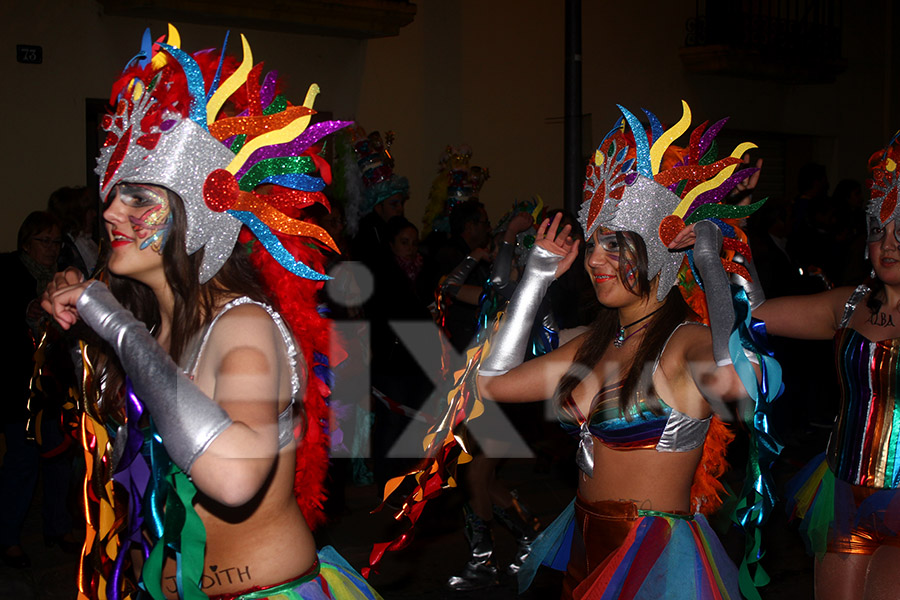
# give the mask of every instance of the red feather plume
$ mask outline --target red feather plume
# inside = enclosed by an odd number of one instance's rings
[[[321,316],[317,309],[317,296],[324,282],[303,279],[287,271],[270,255],[247,229],[243,227],[239,240],[245,244],[252,242],[251,260],[267,293],[286,322],[292,330],[306,366],[306,387],[303,398],[304,422],[295,431],[295,437],[302,435],[297,445],[294,489],[298,504],[309,526],[314,529],[326,521],[323,505],[326,496],[324,482],[328,472],[330,439],[328,429],[329,410],[326,400],[331,391],[315,373],[315,366],[334,366],[318,364],[316,355],[329,356],[332,336],[331,321]],[[324,259],[318,248],[314,247],[309,239],[289,236],[279,236],[280,241],[295,257],[315,270],[322,272],[324,268]]]

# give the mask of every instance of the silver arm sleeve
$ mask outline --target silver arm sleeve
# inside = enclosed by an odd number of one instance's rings
[[[496,287],[503,287],[509,284],[510,280],[513,260],[515,252],[515,246],[505,241],[501,243],[492,266],[491,283]]]
[[[145,325],[119,303],[103,283],[94,280],[85,290],[77,302],[78,313],[87,325],[112,346],[132,382],[135,393],[145,402],[163,439],[166,450],[173,462],[188,475],[195,461],[224,430],[232,424],[227,412],[201,391],[181,370],[148,331]]]
[[[546,297],[540,308],[541,312],[540,316],[543,327],[547,330],[559,334],[559,326],[552,309],[552,304],[546,300],[550,299]]]
[[[722,234],[718,227],[710,221],[700,221],[694,227],[696,238],[693,254],[695,263],[700,273],[707,300],[713,349],[713,356],[718,366],[732,364],[728,344],[734,322],[734,311],[728,277],[721,264]]]
[[[465,282],[479,261],[468,255],[464,260],[457,265],[446,277],[441,287],[445,292],[450,294],[455,297],[458,293],[460,288]]]
[[[479,372],[481,376],[497,376],[505,373],[523,362],[530,333],[542,299],[547,289],[554,279],[558,263],[564,258],[535,245],[531,251],[525,271],[507,308],[505,318],[491,345],[490,355],[482,362]]]
[[[733,280],[744,289],[750,303],[751,311],[755,310],[764,303],[766,299],[763,288],[752,260],[740,254],[734,254],[733,262],[744,265],[752,279],[750,282],[739,275],[733,275]]]

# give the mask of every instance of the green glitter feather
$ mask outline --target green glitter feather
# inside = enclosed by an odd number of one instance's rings
[[[252,166],[240,180],[238,185],[242,191],[251,191],[262,181],[269,176],[313,172],[316,168],[312,158],[305,156],[292,156],[267,159],[262,160]]]

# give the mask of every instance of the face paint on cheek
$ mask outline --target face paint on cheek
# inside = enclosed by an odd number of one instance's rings
[[[622,252],[620,254],[620,261],[624,267],[624,271],[625,283],[629,288],[634,289],[637,280],[638,270],[638,266],[636,258],[637,249],[632,240],[626,234],[623,244]],[[620,267],[620,272],[623,270]]]
[[[169,201],[166,196],[153,195],[159,199],[160,203],[150,208],[138,218],[129,217],[136,235],[143,240],[140,246],[142,250],[148,248],[161,255],[173,221]]]
[[[626,275],[626,280],[630,287],[634,287],[633,286],[636,280],[637,272],[637,266],[629,264],[627,267],[625,277]]]

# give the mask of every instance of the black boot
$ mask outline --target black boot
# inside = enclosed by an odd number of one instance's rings
[[[505,571],[510,575],[515,576],[530,553],[532,543],[535,539],[541,527],[539,520],[519,502],[516,492],[510,492],[513,498],[512,505],[505,509],[494,504],[493,511],[502,524],[510,530],[517,542],[517,548],[515,557]]]
[[[465,520],[465,534],[470,546],[471,556],[460,574],[450,577],[447,583],[448,587],[456,591],[465,591],[485,588],[499,584],[498,573],[493,556],[494,549],[490,523],[486,522],[476,515],[469,506],[465,504],[464,508]]]

